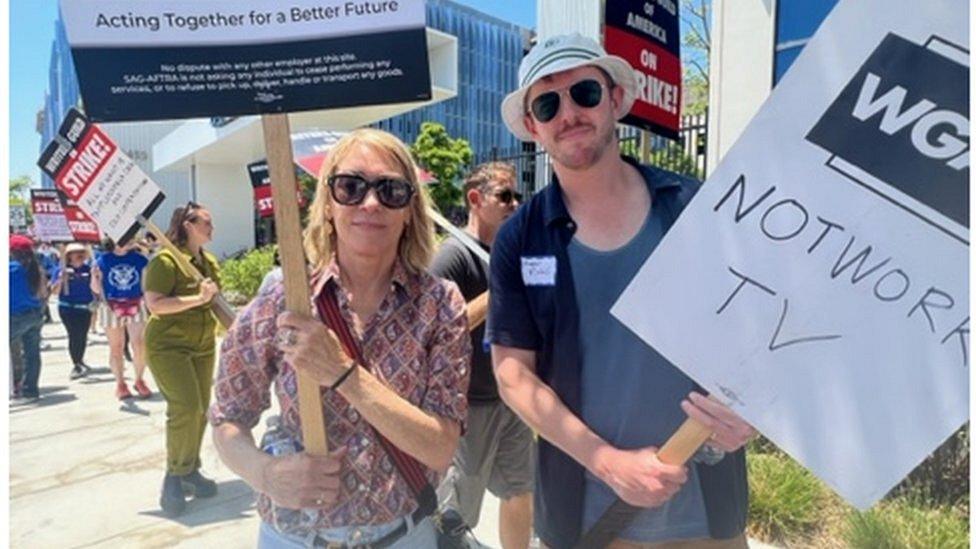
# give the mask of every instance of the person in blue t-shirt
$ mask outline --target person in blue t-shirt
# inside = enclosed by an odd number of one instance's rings
[[[86,245],[79,243],[72,243],[66,246],[64,263],[56,269],[53,280],[51,293],[58,295],[58,309],[60,318],[68,333],[69,345],[69,352],[73,365],[69,378],[73,380],[86,376],[92,369],[84,362],[88,333],[91,326],[92,314],[91,306],[94,300],[94,296],[91,290],[91,271],[90,252]]]
[[[47,295],[46,278],[33,249],[33,243],[29,237],[14,234],[10,236],[9,243],[10,252],[9,271],[9,310],[10,326],[9,339],[12,351],[19,346],[16,352],[23,354],[24,371],[20,373],[15,372],[12,379],[15,396],[22,396],[29,399],[39,399],[38,382],[41,364],[40,351],[41,328],[44,322],[43,308]],[[19,358],[11,357],[11,365],[20,362]]]
[[[132,346],[135,377],[133,386],[140,398],[147,399],[153,394],[143,379],[146,367],[144,344],[145,324],[148,314],[143,298],[142,275],[149,260],[138,251],[132,241],[123,246],[116,246],[113,241],[107,240],[104,245],[105,252],[97,258],[92,280],[92,290],[102,298],[100,305],[100,322],[108,338],[110,350],[110,368],[116,379],[116,398],[123,400],[133,397],[124,378],[126,333]]]

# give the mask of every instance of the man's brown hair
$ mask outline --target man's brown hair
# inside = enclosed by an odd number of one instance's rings
[[[468,192],[473,189],[477,189],[480,192],[484,192],[491,181],[499,179],[508,179],[516,183],[516,172],[515,167],[511,163],[498,161],[483,163],[475,167],[465,179],[463,190],[464,199],[466,208],[470,208],[470,204],[468,198]]]

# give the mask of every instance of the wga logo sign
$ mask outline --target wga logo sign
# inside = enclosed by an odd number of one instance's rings
[[[828,166],[968,246],[970,145],[969,100],[969,55],[967,49],[936,36],[919,45],[893,34],[888,33],[805,138],[832,153]]]

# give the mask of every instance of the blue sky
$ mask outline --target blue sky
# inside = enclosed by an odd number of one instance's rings
[[[57,0],[11,0],[9,16],[10,64],[10,119],[10,157],[9,176],[29,175],[38,184],[40,173],[34,164],[39,153],[40,137],[35,130],[35,115],[42,106],[47,83],[47,75],[57,9]],[[531,28],[535,28],[535,0],[455,0],[494,16]]]
[[[10,177],[28,175],[38,184],[39,170],[34,166],[40,146],[40,138],[35,129],[36,112],[43,106],[44,91],[47,87],[47,72],[54,33],[54,23],[57,12],[55,0],[11,0],[9,7],[9,46],[10,64],[9,85]]]

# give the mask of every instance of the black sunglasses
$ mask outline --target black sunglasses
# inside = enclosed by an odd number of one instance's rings
[[[602,97],[603,84],[594,79],[586,79],[575,83],[568,88],[569,94],[575,104],[584,108],[593,108],[600,104]],[[554,90],[541,94],[531,101],[530,108],[533,117],[539,122],[545,123],[555,118],[559,110],[560,104],[561,90]]]
[[[375,189],[378,201],[385,207],[393,209],[401,209],[408,205],[415,191],[414,187],[408,180],[397,178],[381,178],[371,181],[355,174],[333,174],[328,179],[328,184],[330,188],[332,197],[339,204],[348,206],[357,205],[363,202],[370,189]]]
[[[182,222],[192,222],[194,221],[193,217],[197,210],[202,209],[201,205],[191,200],[186,203],[186,204],[183,208],[182,217]]]
[[[513,199],[519,201],[517,202],[522,202],[523,197],[522,193],[517,192],[510,189],[506,189],[495,193],[494,192],[493,196],[498,199],[501,203],[506,205],[512,202]]]

